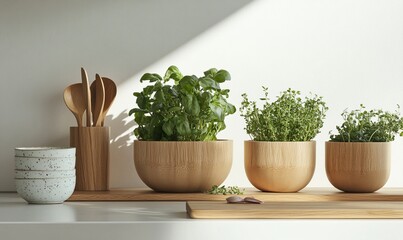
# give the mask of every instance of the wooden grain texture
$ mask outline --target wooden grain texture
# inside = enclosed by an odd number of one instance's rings
[[[252,185],[263,191],[280,192],[297,192],[304,188],[310,181],[313,175],[315,167],[316,151],[316,142],[312,141],[308,142],[272,142],[250,141],[244,141],[244,163],[247,176]]]
[[[76,190],[109,190],[109,137],[110,127],[84,127],[80,128],[74,127],[70,127],[70,147],[76,147]]]
[[[340,201],[403,201],[403,188],[394,188],[382,189],[374,193],[349,193],[341,192],[333,188],[306,188],[297,193],[280,193],[262,192],[252,188],[246,190],[243,196],[241,197],[252,196],[266,202],[294,202],[298,201],[307,202]],[[161,193],[153,191],[150,189],[112,189],[109,191],[75,191],[68,201],[204,201],[225,200],[229,195],[214,195],[203,193]]]
[[[88,127],[92,126],[92,115],[91,100],[91,96],[90,87],[89,85],[87,73],[85,69],[83,68],[81,68],[82,85],[83,89],[82,88],[84,101],[86,105],[86,126]]]
[[[326,169],[327,177],[334,187],[347,192],[372,192],[376,191],[385,185],[389,177],[390,172],[391,152],[391,143],[384,142],[380,143],[360,143],[330,142],[326,142],[325,146],[326,162]]]
[[[228,175],[232,165],[232,141],[226,140],[218,141],[192,142],[143,141],[134,141],[134,161],[137,173],[141,179],[147,186],[156,191],[163,192],[202,192],[209,189],[214,185],[219,185],[225,180]]]
[[[326,218],[339,219],[378,219],[382,218],[391,219],[403,219],[403,202],[370,202],[364,201],[346,202],[270,202],[262,204],[228,204],[224,201],[215,201],[211,202],[203,201],[196,201],[194,202],[187,202],[186,207],[188,213],[191,218],[222,219],[238,219],[236,218],[247,219],[322,219]]]
[[[104,106],[105,102],[105,89],[103,81],[101,77],[97,74],[96,75],[96,80],[92,83],[90,88],[91,92],[92,115],[93,119],[93,126],[97,127],[101,126],[102,119]]]
[[[77,126],[80,127],[82,126],[82,117],[86,109],[86,104],[84,100],[83,91],[83,87],[81,83],[76,83],[78,84],[73,84],[65,88],[63,98],[64,96],[64,102],[68,109],[72,112],[75,117],[77,122]]]
[[[104,125],[105,118],[117,94],[117,87],[113,80],[110,79],[106,77],[102,77],[103,83],[104,83],[105,93],[105,102],[101,118],[101,126],[105,126]]]

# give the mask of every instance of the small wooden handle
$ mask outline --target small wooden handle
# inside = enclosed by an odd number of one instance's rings
[[[84,68],[81,68],[81,72],[83,89],[83,94],[84,100],[86,104],[86,120],[87,126],[91,126],[92,124],[91,117],[92,113],[91,106],[91,93],[89,88],[89,84],[88,80],[87,73]]]
[[[97,74],[96,73],[95,88],[95,102],[93,111],[93,119],[94,121],[93,126],[101,126],[103,110],[105,101],[105,89],[103,81],[101,77]]]

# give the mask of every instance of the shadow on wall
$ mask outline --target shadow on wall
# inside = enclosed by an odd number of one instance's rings
[[[78,44],[70,47],[69,51],[73,51],[75,58],[79,57],[81,63],[89,69],[97,69],[117,80],[118,84],[132,76],[188,42],[251,2],[252,0],[202,0],[148,1],[139,1],[121,0],[119,1],[105,1],[101,3],[97,1],[82,7],[85,11],[81,11],[78,17],[83,17],[84,21],[78,22],[79,31],[74,39]]]
[[[125,110],[124,112],[122,112],[117,116],[112,117],[111,115],[106,116],[105,120],[106,124],[114,127],[111,130],[110,143],[111,141],[111,148],[115,149],[119,149],[129,147],[131,147],[133,143],[133,138],[130,136],[134,135],[132,130],[138,125],[132,120],[128,121],[127,122],[128,114]]]
[[[0,95],[7,100],[0,103],[1,109],[9,109],[8,103],[13,102],[13,108],[18,110],[8,112],[6,116],[0,119],[2,145],[0,145],[0,190],[10,191],[15,189],[13,179],[13,148],[17,146],[68,145],[69,126],[75,126],[74,118],[64,105],[62,95],[63,90],[66,86],[80,81],[80,67],[85,66],[92,81],[96,71],[103,76],[110,76],[119,85],[136,74],[194,38],[248,4],[253,0],[181,0],[169,1],[155,0],[145,1],[119,0],[115,1],[103,0],[74,1],[47,1],[41,5],[31,1],[9,1],[2,3],[0,10],[0,70],[4,79],[11,83],[5,88],[0,88]],[[126,171],[118,172],[123,169],[131,169],[133,164],[130,147],[124,145],[120,137],[112,146],[112,167],[116,173],[112,177],[112,185],[126,186],[132,181]],[[108,119],[114,136],[119,136],[128,130],[130,124],[122,124],[124,114],[113,119]],[[123,111],[121,103],[117,100],[115,104]],[[121,166],[118,161],[125,159]],[[27,118],[31,126],[27,126]]]
[[[110,184],[111,188],[120,187],[145,187],[141,180],[138,176],[135,169],[134,165],[133,152],[133,130],[136,125],[132,118],[127,122],[128,116],[127,111],[123,111],[117,116],[112,117],[111,115],[106,116],[105,126],[111,126],[110,139]],[[130,178],[130,182],[126,181]]]
[[[118,46],[113,49],[105,49],[105,51],[114,51],[118,48],[121,55],[113,60],[114,67],[108,66],[92,66],[96,69],[101,69],[115,80],[118,85],[135,75],[139,74],[141,70],[164,57],[243,7],[253,0],[248,0],[196,1],[179,0],[172,2],[163,1],[133,2],[127,2],[128,9],[123,10],[130,19],[129,23],[117,20],[114,28],[124,28],[120,32],[128,34],[127,36],[120,36],[118,40],[114,37],[109,39],[114,34],[101,38],[105,45],[107,41],[111,46],[117,40],[127,47]],[[111,141],[110,152],[111,156],[110,173],[110,187],[145,187],[136,172],[134,167],[132,143],[134,139],[132,132],[135,126],[133,118],[128,116],[126,111],[122,111],[116,116],[107,116],[106,122],[111,128]],[[135,99],[131,94],[132,90],[129,95],[125,93],[125,97]],[[128,92],[118,88],[118,94]],[[112,9],[117,9],[116,5]],[[115,104],[119,104],[118,100]]]

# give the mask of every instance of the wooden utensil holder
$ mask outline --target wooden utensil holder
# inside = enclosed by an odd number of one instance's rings
[[[94,190],[100,191],[109,189],[109,139],[110,127],[70,127],[70,147],[76,147],[76,190]]]

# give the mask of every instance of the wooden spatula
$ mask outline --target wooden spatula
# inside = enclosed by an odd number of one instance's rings
[[[105,102],[105,89],[103,81],[101,77],[97,74],[96,73],[96,78],[94,82],[91,85],[91,96],[93,112],[93,126],[97,127],[101,126],[102,118],[103,111]]]
[[[87,74],[87,73],[84,68],[81,68],[82,84],[83,98],[86,105],[86,126],[89,127],[92,125],[91,118],[92,113],[91,104],[91,96]]]
[[[110,108],[115,98],[117,93],[117,89],[116,85],[113,80],[110,79],[105,77],[102,77],[103,83],[104,83],[105,93],[105,101],[102,116],[101,122],[101,126],[104,126],[104,121],[108,111]]]

